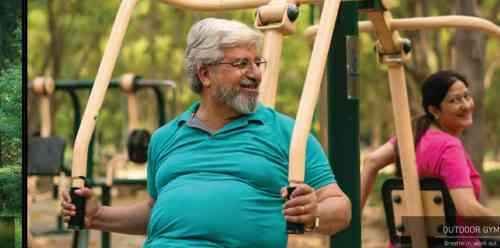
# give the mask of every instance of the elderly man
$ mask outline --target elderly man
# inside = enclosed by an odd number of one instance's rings
[[[267,62],[258,55],[261,39],[261,34],[239,22],[210,18],[197,22],[189,31],[186,52],[186,67],[192,90],[202,98],[186,111],[154,133],[149,146],[148,177],[147,189],[150,197],[148,201],[125,207],[108,207],[98,205],[88,188],[77,192],[91,199],[87,203],[86,222],[87,228],[134,234],[148,234],[144,247],[287,247],[286,221],[304,224],[308,229],[331,235],[349,225],[351,213],[350,202],[336,183],[327,159],[317,140],[310,134],[307,145],[306,172],[305,183],[298,185],[287,202],[282,199],[287,195],[288,156],[293,124],[292,119],[258,103],[259,86],[261,79],[261,69]],[[74,213],[74,208],[66,194],[63,204],[66,220]]]

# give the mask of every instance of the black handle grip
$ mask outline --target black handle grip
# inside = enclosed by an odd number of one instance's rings
[[[290,234],[304,234],[305,230],[304,225],[303,223],[298,223],[288,222],[287,220],[287,233]],[[290,199],[292,192],[297,188],[293,186],[290,186],[286,188],[288,193],[287,196],[287,200],[291,200]]]
[[[70,195],[72,203],[74,204],[76,208],[76,212],[75,216],[72,216],[69,221],[68,226],[69,229],[78,230],[85,229],[85,212],[86,198],[76,194],[75,191],[81,188],[77,187],[72,187],[70,191]]]

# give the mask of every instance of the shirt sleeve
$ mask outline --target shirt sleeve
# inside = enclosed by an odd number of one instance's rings
[[[156,183],[156,172],[157,168],[154,150],[155,146],[154,138],[154,134],[150,142],[148,149],[148,153],[147,174],[147,190],[149,194],[152,198],[156,200],[157,196]]]
[[[313,135],[309,134],[306,151],[306,161],[305,182],[309,185],[317,190],[322,187],[336,182],[335,178],[326,155],[317,139]]]
[[[469,168],[467,164],[467,160],[465,151],[462,145],[455,142],[446,146],[441,156],[439,173],[442,179],[446,184],[448,188],[455,188],[472,187],[471,177]]]

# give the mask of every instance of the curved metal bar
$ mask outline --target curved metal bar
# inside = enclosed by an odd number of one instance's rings
[[[76,90],[70,89],[68,89],[66,90],[70,97],[73,108],[74,115],[73,130],[73,139],[75,138],[77,133],[81,118],[81,107],[78,96],[75,91]]]
[[[500,39],[500,27],[492,22],[483,18],[468,16],[453,15],[453,16],[422,17],[393,19],[390,23],[391,30],[423,30],[445,28],[460,28],[470,30],[476,30],[484,32],[492,36]],[[360,21],[358,24],[359,32],[373,32],[374,30],[373,24],[369,21]],[[303,34],[309,39],[311,39],[316,35],[317,29],[317,25],[308,27]]]
[[[444,28],[459,28],[469,30],[478,30],[500,39],[500,27],[496,25],[492,22],[483,18],[468,16],[452,15],[454,16],[421,17],[393,19],[390,23],[391,30],[420,30]],[[369,21],[362,21],[358,23],[359,32],[373,32],[374,30],[373,24]]]
[[[165,122],[165,112],[163,108],[165,105],[165,100],[163,95],[159,87],[157,86],[153,86],[152,89],[155,95],[157,103],[158,121],[158,127],[161,127]]]
[[[160,0],[163,2],[170,5],[181,8],[190,10],[201,11],[216,11],[231,10],[246,9],[255,8],[259,6],[264,5],[270,2],[272,0]],[[294,3],[299,4],[318,4],[322,2],[321,0],[295,0]]]
[[[406,204],[405,216],[424,216],[424,211],[422,197],[419,191],[420,187],[415,156],[415,148],[412,133],[411,121],[407,91],[405,74],[403,49],[399,32],[390,28],[393,21],[390,11],[370,11],[366,13],[368,18],[373,24],[377,40],[377,51],[381,62],[387,65],[388,71],[391,99],[396,135],[398,142],[398,150],[401,162],[401,172],[404,185],[403,196],[407,199],[412,199],[412,204]],[[426,228],[423,222],[413,224],[409,230],[412,247],[428,248],[425,235]]]
[[[103,58],[99,67],[94,86],[89,97],[88,103],[83,115],[82,121],[74,144],[74,157],[72,163],[72,178],[86,177],[87,173],[86,163],[88,153],[88,149],[95,126],[99,110],[103,102],[105,93],[110,81],[112,72],[120,50],[124,35],[137,0],[123,0],[121,4],[114,22],[110,37],[105,49]],[[82,188],[84,185],[84,180],[73,180],[72,187]]]
[[[323,7],[323,11],[320,18],[320,29],[312,51],[307,73],[301,96],[295,124],[292,133],[289,156],[289,173],[288,178],[291,185],[304,182],[305,170],[305,157],[307,140],[310,132],[313,114],[317,101],[323,76],[325,69],[327,57],[324,55],[328,53],[340,5],[341,0],[325,0]]]
[[[151,87],[162,86],[175,88],[176,87],[176,83],[174,81],[170,80],[165,80],[147,79],[141,79],[137,81],[137,86],[140,87]]]
[[[55,83],[55,89],[90,89],[93,87],[95,80],[57,80]],[[176,88],[176,84],[173,80],[150,79],[139,79],[136,84],[138,88],[147,87],[160,86],[171,87]],[[120,79],[112,79],[109,83],[108,88],[116,88],[120,87]],[[28,85],[29,88],[33,87],[31,81]]]
[[[154,93],[157,106],[158,118],[158,127],[161,127],[164,123],[165,125],[166,117],[165,112],[163,108],[165,105],[165,99],[160,88],[160,86],[164,86],[162,85],[152,85],[147,88],[140,88],[137,90],[145,89],[149,89],[153,90],[153,94]],[[162,80],[165,81],[171,82],[173,81],[166,80]],[[172,86],[175,87],[175,84]]]

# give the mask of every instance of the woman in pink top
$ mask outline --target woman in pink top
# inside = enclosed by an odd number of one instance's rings
[[[496,216],[493,210],[484,206],[478,201],[480,192],[481,182],[480,177],[460,139],[464,129],[472,125],[473,121],[474,102],[469,92],[467,80],[461,75],[452,71],[439,71],[426,79],[422,87],[422,104],[425,114],[416,120],[415,131],[416,158],[419,177],[433,177],[441,179],[447,186],[459,216]],[[398,161],[397,147],[395,139],[391,140],[363,158],[361,182],[361,207],[363,208],[372,189],[378,171],[390,164]]]

